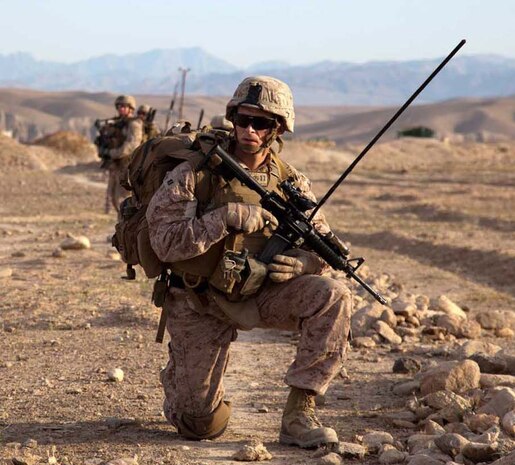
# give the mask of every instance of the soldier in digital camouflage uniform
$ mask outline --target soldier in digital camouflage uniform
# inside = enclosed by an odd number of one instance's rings
[[[256,327],[300,331],[297,356],[286,372],[285,381],[291,389],[284,409],[279,442],[306,448],[338,442],[337,433],[332,429],[321,425],[315,415],[315,395],[324,394],[331,381],[341,369],[348,336],[352,301],[346,285],[323,275],[329,268],[316,253],[301,249],[290,250],[276,257],[268,267],[253,260],[252,280],[236,281],[242,276],[234,273],[235,255],[246,249],[250,258],[258,253],[276,225],[275,217],[259,206],[258,196],[235,179],[229,183],[212,174],[213,191],[201,201],[199,188],[202,172],[197,172],[193,162],[186,161],[166,175],[164,182],[153,198],[147,211],[150,238],[154,250],[162,261],[171,263],[173,275],[164,308],[168,312],[167,329],[170,335],[169,362],[160,375],[165,394],[164,413],[182,436],[194,439],[216,438],[225,431],[232,407],[224,398],[223,376],[228,362],[230,343],[236,339],[238,330],[247,330]],[[308,179],[290,165],[281,160],[272,146],[284,131],[294,132],[294,112],[291,91],[285,83],[270,77],[259,76],[244,79],[227,105],[226,117],[234,124],[234,131],[223,145],[255,179],[268,189],[280,192],[279,181],[292,176],[295,184],[307,196],[314,199]],[[322,213],[314,217],[314,226],[323,234],[330,231]]]
[[[121,95],[116,98],[114,103],[118,114],[118,119],[124,123],[120,125],[120,133],[115,136],[121,138],[117,147],[109,150],[109,156],[111,161],[108,167],[108,181],[105,210],[108,214],[111,204],[119,214],[119,203],[128,195],[128,191],[123,188],[120,182],[127,178],[127,170],[131,153],[142,143],[143,135],[143,124],[140,118],[134,117],[136,102],[133,96]]]

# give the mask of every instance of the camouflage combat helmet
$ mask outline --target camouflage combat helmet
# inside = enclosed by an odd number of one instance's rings
[[[226,118],[232,121],[234,113],[239,105],[245,105],[253,106],[269,112],[280,117],[285,130],[293,133],[295,115],[294,113],[292,92],[287,84],[275,78],[267,76],[253,76],[246,78],[240,83],[226,107]]]
[[[143,104],[139,106],[137,110],[137,113],[143,113],[147,114],[150,110],[150,106],[146,104]]]
[[[121,95],[116,98],[114,104],[116,108],[119,105],[123,105],[123,104],[127,105],[134,110],[136,109],[136,101],[134,97],[129,95]]]

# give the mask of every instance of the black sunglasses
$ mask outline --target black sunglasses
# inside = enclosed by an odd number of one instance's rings
[[[236,113],[234,120],[234,124],[242,128],[247,128],[250,124],[256,130],[272,129],[272,128],[276,127],[277,123],[276,119],[272,118],[257,116],[252,116]]]

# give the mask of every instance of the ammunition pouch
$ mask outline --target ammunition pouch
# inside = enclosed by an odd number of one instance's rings
[[[248,253],[245,248],[242,252],[237,252],[230,250],[225,250],[221,260],[208,281],[211,286],[224,294],[228,300],[235,302],[245,300],[257,292],[265,281],[267,274],[267,269],[266,265],[253,258],[248,257]]]

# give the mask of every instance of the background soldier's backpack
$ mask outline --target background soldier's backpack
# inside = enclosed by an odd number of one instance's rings
[[[203,156],[199,153],[200,147],[196,140],[197,133],[183,133],[174,135],[152,139],[141,145],[134,151],[128,168],[130,196],[122,202],[120,208],[121,218],[116,225],[112,241],[113,246],[118,250],[122,259],[127,265],[127,279],[135,279],[134,265],[141,265],[147,277],[154,278],[160,275],[165,269],[166,265],[160,261],[151,247],[148,232],[148,226],[145,215],[149,203],[156,190],[160,187],[167,172],[186,160],[191,160],[198,164],[203,160]],[[209,195],[203,192],[209,182],[203,175],[196,187],[199,200]]]

